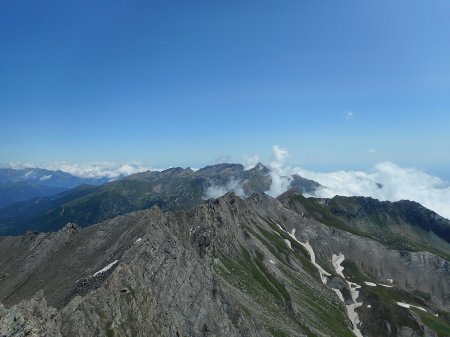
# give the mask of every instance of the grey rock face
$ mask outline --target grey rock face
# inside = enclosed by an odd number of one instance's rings
[[[5,336],[15,336],[22,337],[29,336],[33,337],[44,336],[51,336],[60,337],[61,335],[60,329],[61,325],[61,316],[56,309],[48,306],[42,290],[34,295],[32,299],[22,301],[18,304],[12,307],[7,309],[0,303],[0,335]]]
[[[356,310],[361,320],[360,328],[365,336],[431,336],[434,332],[426,327],[420,314],[397,305],[396,301],[415,301],[414,290],[429,294],[426,303],[420,303],[431,314],[439,312],[438,323],[447,324],[448,305],[443,299],[448,292],[448,261],[427,252],[406,253],[389,249],[378,242],[308,219],[274,199],[262,194],[255,194],[244,200],[233,194],[228,194],[221,198],[208,201],[189,211],[165,213],[156,208],[130,213],[84,229],[70,223],[56,233],[29,233],[20,237],[0,237],[0,335],[35,336],[353,336],[344,305],[332,289],[339,289],[348,300],[346,283],[331,267],[331,255],[342,252],[347,260],[343,262],[345,276],[362,286],[358,300],[364,304]],[[311,243],[318,263],[330,274],[326,285],[322,283],[318,271],[311,262],[311,256],[298,241]],[[393,278],[392,288],[369,288],[363,281],[385,283],[387,278]],[[295,238],[290,235],[295,228]]]

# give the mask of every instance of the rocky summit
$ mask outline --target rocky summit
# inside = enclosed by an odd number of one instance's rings
[[[168,211],[155,207],[121,215],[85,228],[70,222],[58,231],[45,233],[30,231],[21,236],[0,236],[0,336],[290,336],[441,337],[450,335],[450,246],[447,235],[450,222],[414,203],[383,203],[369,198],[342,198],[324,199],[306,198],[293,189],[276,199],[262,193],[254,193],[244,199],[231,192],[219,198],[206,200],[189,209]]]

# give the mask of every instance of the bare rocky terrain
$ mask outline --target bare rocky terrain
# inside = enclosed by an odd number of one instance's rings
[[[296,192],[290,191],[276,199],[257,192],[244,200],[231,192],[218,199],[208,200],[189,210],[163,212],[158,207],[126,214],[83,229],[74,224],[68,224],[60,231],[47,233],[29,232],[21,236],[0,238],[0,335],[5,336],[356,336],[450,336],[450,266],[447,258],[450,248],[445,238],[398,217],[389,225],[393,233],[397,225],[407,229],[407,250],[404,245],[395,246],[377,231],[364,230],[361,212],[357,232],[352,226],[356,220],[350,216],[340,222],[319,208],[311,208],[311,203],[326,205],[325,201],[304,198]],[[417,242],[433,247],[432,251],[423,250]],[[343,216],[340,211],[333,216]]]

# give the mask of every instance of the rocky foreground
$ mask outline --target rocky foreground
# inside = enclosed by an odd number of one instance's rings
[[[260,193],[243,200],[232,193],[218,199],[207,201],[190,211],[164,213],[157,207],[131,213],[82,229],[74,224],[67,224],[61,231],[49,233],[29,232],[22,236],[0,238],[0,335],[11,336],[351,336],[377,337],[382,336],[450,336],[450,246],[445,236],[383,210],[388,228],[379,227],[372,217],[348,204],[336,211],[326,205],[328,201],[307,199],[292,191],[276,199]],[[445,230],[447,224],[439,220]]]

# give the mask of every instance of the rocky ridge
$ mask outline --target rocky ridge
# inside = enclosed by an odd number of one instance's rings
[[[70,223],[56,233],[30,232],[21,237],[0,237],[0,334],[20,336],[238,336],[354,336],[357,329],[364,336],[444,336],[449,326],[450,269],[448,260],[429,252],[394,250],[377,240],[328,225],[286,206],[286,195],[281,202],[263,194],[254,194],[244,200],[230,193],[221,198],[208,201],[191,210],[172,213],[161,212],[158,208],[130,213],[84,229]],[[355,327],[346,307],[356,301],[363,304],[354,308],[360,322]],[[332,255],[345,257],[339,263],[339,271],[333,263]],[[353,298],[351,284],[358,284],[358,298]],[[323,283],[317,265],[327,274]],[[397,303],[417,306],[407,308]]]

